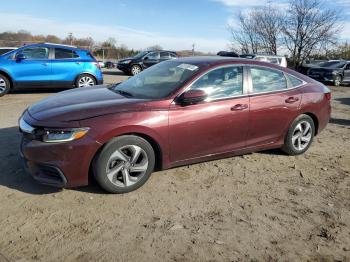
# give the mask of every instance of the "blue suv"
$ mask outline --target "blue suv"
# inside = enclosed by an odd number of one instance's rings
[[[103,83],[103,76],[97,61],[88,50],[80,49],[75,47],[62,45],[44,43],[24,46],[0,56],[0,96],[5,95],[11,88],[24,87],[84,87],[91,86]]]

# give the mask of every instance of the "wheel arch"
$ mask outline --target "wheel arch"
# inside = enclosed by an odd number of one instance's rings
[[[97,85],[98,81],[97,77],[93,74],[89,72],[81,72],[83,73],[79,73],[75,78],[73,84],[76,88],[78,86],[76,86],[78,78],[83,75],[89,75],[94,78],[94,79]]]
[[[318,131],[319,127],[319,122],[318,117],[314,114],[310,112],[306,112],[302,113],[312,118],[313,121],[315,126],[315,136],[317,135],[319,130]]]
[[[0,74],[1,74],[8,78],[8,79],[10,83],[10,88],[12,89],[14,87],[14,83],[12,77],[5,71],[0,69]]]

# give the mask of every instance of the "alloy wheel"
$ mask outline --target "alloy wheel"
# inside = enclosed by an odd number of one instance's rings
[[[309,144],[312,138],[312,129],[311,124],[307,121],[302,121],[296,126],[293,132],[292,139],[292,144],[295,149],[299,151],[301,151],[305,149]]]
[[[140,73],[141,72],[141,68],[138,66],[133,66],[131,69],[131,71],[132,75],[136,75]]]
[[[95,82],[93,78],[89,76],[84,76],[80,78],[78,83],[78,87],[85,87],[94,86],[95,84]]]
[[[117,150],[110,156],[106,167],[106,171],[107,177],[110,182],[119,187],[129,187],[133,185],[139,181],[146,173],[148,166],[148,158],[146,153],[141,147],[134,145],[128,145],[122,147]]]
[[[5,91],[7,87],[7,84],[5,80],[4,79],[0,77],[0,93],[6,92]]]
[[[341,77],[340,76],[336,76],[335,80],[334,81],[334,85],[336,86],[340,86],[341,84]]]

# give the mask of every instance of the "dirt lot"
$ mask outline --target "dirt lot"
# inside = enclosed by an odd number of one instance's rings
[[[313,145],[305,155],[294,157],[285,156],[277,150],[263,152],[178,168],[153,174],[149,181],[138,191],[124,195],[110,195],[102,191],[96,185],[75,189],[57,190],[39,185],[23,171],[18,154],[20,135],[17,130],[17,119],[27,106],[57,91],[24,91],[14,93],[0,99],[0,237],[0,261],[213,261],[244,261],[248,260],[297,261],[317,260],[332,261],[350,261],[350,87],[333,88],[333,113],[331,123],[315,140]],[[115,82],[126,77],[109,71],[104,78],[107,83]]]

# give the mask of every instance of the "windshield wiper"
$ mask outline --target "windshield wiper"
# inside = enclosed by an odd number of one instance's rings
[[[129,93],[129,92],[117,89],[113,89],[114,91],[122,95],[122,96],[129,97],[133,97],[133,94]]]

